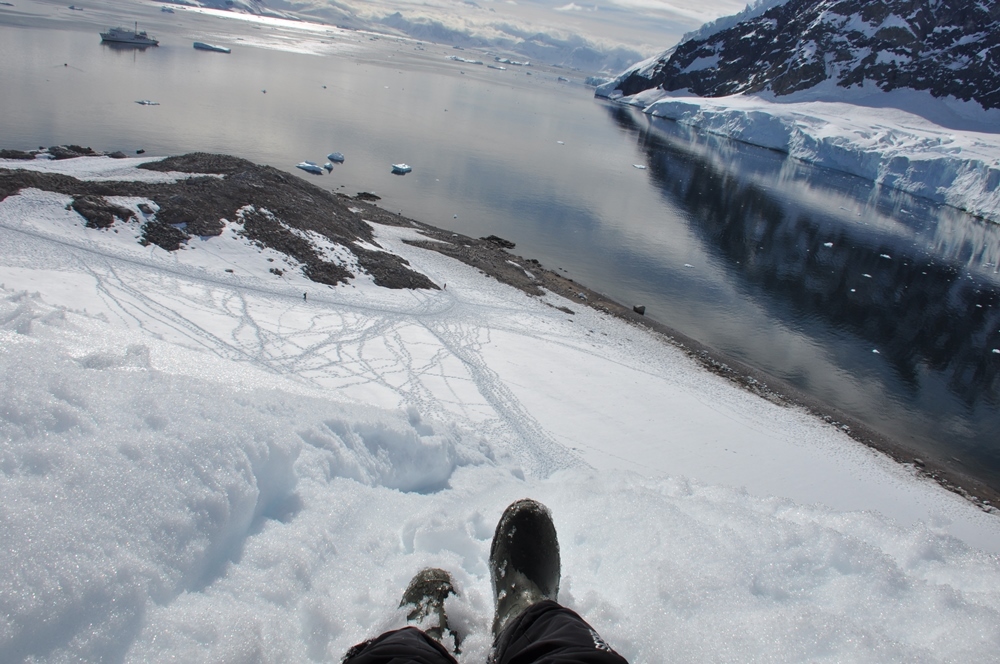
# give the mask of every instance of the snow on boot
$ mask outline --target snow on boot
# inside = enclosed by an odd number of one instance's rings
[[[457,595],[451,575],[447,571],[437,568],[427,568],[417,573],[410,582],[402,597],[399,607],[411,607],[407,615],[407,622],[423,631],[455,654],[459,654],[460,637],[449,628],[444,605],[446,597],[453,594]]]
[[[493,637],[497,637],[508,623],[531,605],[546,599],[557,600],[560,577],[560,556],[556,531],[548,508],[532,499],[521,499],[513,503],[505,510],[498,523],[491,546],[490,565],[496,610],[493,625]]]

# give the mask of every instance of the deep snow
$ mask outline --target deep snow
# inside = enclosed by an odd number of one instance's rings
[[[335,661],[352,644],[403,620],[395,606],[409,578],[424,565],[443,566],[454,573],[462,594],[447,609],[465,639],[462,662],[484,661],[492,602],[486,560],[495,521],[509,501],[529,495],[551,506],[562,543],[564,579],[559,600],[583,614],[631,662],[779,661],[990,662],[1000,647],[1000,517],[982,511],[797,410],[775,406],[699,369],[685,354],[650,333],[551,294],[534,299],[441,255],[402,244],[413,229],[377,227],[378,242],[448,289],[436,291],[385,291],[364,278],[337,288],[310,283],[291,268],[280,279],[269,273],[269,256],[229,231],[174,253],[138,245],[135,222],[87,230],[65,196],[29,190],[0,202],[0,565],[0,661]],[[86,157],[47,165],[78,176],[134,164]],[[573,307],[573,317],[549,305]]]
[[[615,91],[615,84],[630,72],[652,67],[660,56],[636,64],[617,79],[598,88],[596,94],[638,107],[650,115],[672,120],[740,141],[784,152],[799,160],[851,174],[1000,222],[1000,136],[997,132],[1000,110],[985,111],[977,103],[951,99],[937,99],[925,92],[899,90],[887,93],[869,88],[838,89],[831,81],[804,92],[780,97],[770,94],[701,98],[682,91],[669,93],[655,87],[627,98]]]

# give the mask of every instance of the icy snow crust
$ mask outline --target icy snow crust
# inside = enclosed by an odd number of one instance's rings
[[[651,334],[552,295],[531,299],[459,263],[400,242],[415,231],[379,226],[377,242],[448,288],[440,291],[387,291],[361,279],[334,288],[266,273],[267,256],[228,231],[173,253],[137,245],[127,223],[95,231],[65,207],[67,197],[29,190],[0,202],[0,567],[0,661],[336,661],[349,646],[405,620],[395,607],[411,575],[426,565],[451,569],[461,594],[449,600],[448,615],[465,638],[460,662],[483,662],[488,651],[492,601],[486,562],[495,521],[509,501],[529,495],[551,506],[561,539],[564,577],[559,600],[583,614],[611,644],[632,662],[781,661],[894,662],[991,661],[1000,645],[1000,520],[849,440],[834,428],[751,395],[708,373]],[[570,317],[545,303],[579,310]]]
[[[796,159],[860,176],[874,182],[955,207],[1000,223],[1000,134],[996,133],[1000,112],[984,112],[978,104],[933,98],[929,93],[910,91],[867,93],[862,90],[845,91],[828,83],[804,94],[781,97],[749,95],[703,98],[654,88],[627,98],[613,92],[614,82],[598,89],[598,94],[641,108],[648,114],[673,120],[744,142],[785,152]]]

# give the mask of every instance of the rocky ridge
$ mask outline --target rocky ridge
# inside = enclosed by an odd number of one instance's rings
[[[136,216],[133,211],[108,202],[107,196],[132,196],[145,198],[155,205],[143,204],[139,243],[154,244],[168,251],[179,251],[191,238],[220,236],[229,220],[242,225],[241,233],[260,248],[276,249],[300,264],[304,276],[316,282],[335,286],[356,276],[346,265],[328,260],[305,236],[311,232],[347,248],[355,257],[359,269],[371,276],[377,285],[389,288],[439,288],[426,276],[411,269],[406,260],[394,254],[367,247],[377,244],[367,219],[381,223],[401,223],[374,205],[360,210],[352,198],[330,192],[274,168],[225,155],[195,153],[141,163],[140,168],[156,171],[190,173],[190,177],[169,184],[128,181],[85,181],[64,175],[0,168],[0,201],[26,187],[56,192],[73,197],[70,207],[81,215],[91,228],[112,229],[117,220],[126,221]],[[100,157],[98,152],[64,146],[45,151],[51,159],[72,152],[74,156]],[[13,151],[6,158],[18,158]]]
[[[930,92],[935,97],[951,96],[966,101],[974,100],[987,110],[1000,107],[1000,3],[971,0],[788,0],[727,28],[699,37],[700,32],[659,56],[635,65],[597,92],[606,97],[617,91],[626,97],[656,87],[669,91],[687,90],[701,97],[717,97],[735,94],[771,92],[778,97],[810,89],[828,80],[844,88],[873,84],[883,91],[905,88]]]

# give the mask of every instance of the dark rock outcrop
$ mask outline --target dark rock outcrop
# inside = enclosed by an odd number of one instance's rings
[[[75,197],[70,207],[86,219],[86,226],[92,228],[107,228],[114,224],[115,218],[126,221],[136,216],[130,209],[112,204],[102,197],[94,195],[84,195]]]
[[[140,168],[153,171],[192,173],[191,177],[172,183],[85,181],[63,175],[0,168],[0,200],[30,187],[73,196],[72,206],[92,228],[110,228],[117,221],[136,217],[133,211],[107,202],[107,196],[132,196],[145,198],[156,204],[142,207],[141,244],[153,244],[169,251],[180,250],[191,238],[220,236],[227,220],[242,226],[240,233],[259,247],[279,251],[301,263],[304,275],[317,282],[332,285],[346,282],[355,275],[343,265],[326,259],[309,239],[310,235],[345,247],[356,255],[358,265],[381,287],[438,289],[428,277],[413,270],[401,256],[365,247],[378,244],[368,220],[384,224],[397,225],[409,222],[369,204],[330,192],[276,169],[231,156],[194,153],[141,164]],[[50,155],[95,156],[101,154],[78,146],[49,148]]]
[[[809,89],[829,79],[843,87],[873,84],[883,91],[906,88],[977,102],[987,109],[1000,107],[1000,3],[977,0],[789,0],[726,29],[683,42],[644,67],[633,67],[613,83],[599,90],[600,95],[616,90],[628,96],[657,86],[667,91],[687,90],[704,97],[769,91],[779,96]]]

